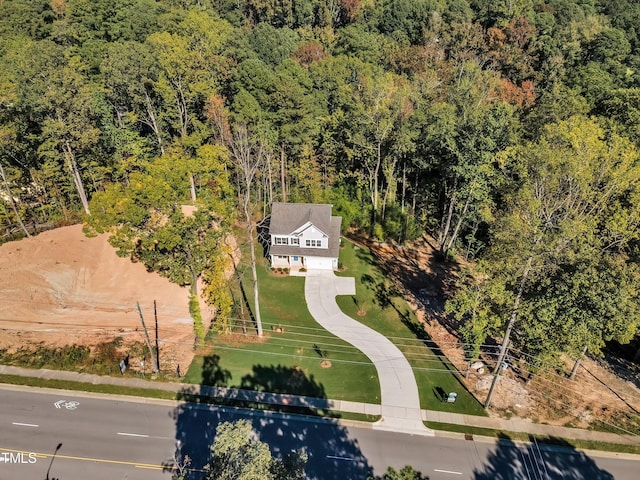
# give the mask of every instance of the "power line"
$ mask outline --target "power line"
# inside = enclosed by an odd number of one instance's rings
[[[621,427],[601,419],[595,417],[595,420],[617,430],[619,430],[629,435],[636,437],[640,437],[640,435],[625,429]],[[572,406],[561,401],[553,398],[537,390],[533,389],[532,390],[533,393],[548,400],[558,403],[566,409],[569,410]],[[574,418],[580,418],[575,415],[570,416]]]
[[[238,351],[246,352],[258,355],[263,355],[275,357],[284,357],[300,361],[303,360],[310,360],[317,361],[319,357],[300,354],[296,354],[281,352],[267,352],[260,350],[232,347],[217,344],[215,348],[219,350]],[[458,376],[460,373],[457,369],[453,370],[446,368],[430,368],[426,367],[412,366],[414,371],[421,371],[445,374]],[[528,385],[527,391],[546,399],[560,404],[569,409],[571,405],[558,399],[542,393],[532,385]],[[536,379],[551,385],[555,390],[559,386],[575,396],[583,396],[567,387],[541,375],[536,375]],[[331,358],[332,362],[344,364],[350,364],[374,367],[372,362],[335,358]],[[172,340],[164,340],[163,344],[185,345],[192,346],[192,342]],[[596,420],[622,431],[627,431],[620,427],[601,420],[596,417]],[[567,379],[551,372],[551,375],[563,380]],[[630,415],[619,409],[616,410],[628,417]],[[518,366],[511,364],[512,368],[522,371]],[[357,349],[353,352],[338,352],[344,354],[356,353]],[[389,361],[394,359],[390,356]]]
[[[476,348],[475,344],[462,342],[436,342],[430,339],[425,339],[388,336],[388,340],[395,340],[395,345],[403,350],[405,358],[414,362],[423,361],[434,361],[447,362],[451,360],[464,358],[473,350],[463,348],[469,346]],[[328,348],[327,352],[331,354],[348,355],[363,355],[360,351],[348,344],[330,343],[338,338],[320,326],[314,327],[266,322],[264,324],[285,328],[286,335],[296,338],[285,338],[284,334],[271,336],[269,342],[276,347],[291,348],[290,342],[309,344],[318,344]],[[515,348],[511,348],[518,354],[517,362],[536,369],[541,367],[543,374],[536,375],[536,379],[568,392],[575,397],[582,396],[561,382],[554,382],[544,377],[548,374],[558,379],[567,380],[553,371],[556,365]],[[85,323],[35,321],[6,318],[0,318],[0,321],[27,324],[35,324],[43,326],[84,327],[94,330],[124,328],[120,325],[108,324],[89,325]],[[298,359],[318,359],[315,357],[285,353],[265,352],[260,350],[242,349],[218,345],[219,349],[248,351],[257,354],[275,355]],[[450,347],[462,348],[462,353],[451,355],[416,352],[412,349],[420,348],[439,349]],[[131,306],[122,303],[106,302],[100,303],[93,301],[84,307],[88,310],[97,306],[117,307],[122,311],[128,313],[133,310]],[[437,372],[459,375],[463,375],[454,364],[452,369],[420,367],[413,365],[414,370]],[[495,346],[484,344],[478,347],[485,349],[482,357],[496,356]],[[33,303],[47,305],[60,306],[56,303],[18,301],[4,297],[3,301],[14,303],[29,304]],[[373,365],[369,362],[331,358],[336,362]],[[515,356],[509,355],[511,367],[525,373],[521,368],[515,366]],[[191,346],[191,342],[181,342],[165,340],[164,344],[171,343]],[[245,322],[248,320],[231,317],[221,318],[228,321]],[[178,307],[164,307],[162,311],[178,311]],[[65,298],[86,299],[90,297],[78,296],[68,296]],[[134,333],[139,331],[130,327],[129,331],[120,333]],[[34,333],[53,333],[34,329]],[[633,415],[618,409],[623,414],[629,416]],[[298,337],[307,337],[313,340],[304,340]],[[532,359],[536,365],[526,359]],[[534,392],[538,392],[530,386]],[[549,399],[553,398],[545,395]]]
[[[550,392],[557,392],[559,388],[564,390],[565,392],[560,394],[583,403],[587,401],[586,395],[577,391],[569,386],[562,385],[568,380],[564,377],[558,377],[563,381],[561,382],[555,381],[544,376],[538,375],[535,378],[536,381],[540,382],[542,387],[548,386]],[[626,416],[636,422],[636,418],[640,418],[640,416],[633,413],[627,412],[622,408],[615,408],[615,410]],[[535,383],[533,382],[527,385],[527,391],[536,392]],[[546,394],[545,398],[555,400],[553,401],[561,402],[561,400],[556,399]],[[512,365],[513,370],[519,370],[519,367]],[[565,403],[562,404],[567,407],[573,407]],[[627,403],[623,401],[627,407],[631,407]],[[608,407],[612,407],[609,403]]]

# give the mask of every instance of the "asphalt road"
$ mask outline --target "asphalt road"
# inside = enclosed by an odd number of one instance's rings
[[[173,405],[169,402],[151,404],[83,396],[77,393],[45,393],[37,389],[0,388],[0,480],[66,480],[169,479],[171,474],[163,465],[170,465],[178,441],[183,452],[192,458],[195,470],[203,465],[217,424],[222,421],[249,418],[264,441],[268,442],[275,454],[282,454],[294,449],[304,448],[310,454],[306,473],[313,480],[365,479],[372,474],[380,474],[390,465],[397,467],[409,464],[420,470],[432,480],[556,479],[615,480],[637,479],[640,461],[615,457],[611,455],[592,457],[570,449],[540,448],[535,445],[517,445],[504,438],[499,444],[453,438],[412,436],[339,425],[332,421],[308,420],[304,417],[279,415],[238,409],[226,409],[190,404]]]

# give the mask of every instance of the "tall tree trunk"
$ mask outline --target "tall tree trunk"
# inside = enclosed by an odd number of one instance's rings
[[[5,174],[2,164],[0,164],[0,175],[6,190],[7,196],[9,200],[11,207],[16,217],[18,223],[23,231],[27,237],[31,237],[22,220],[17,209],[16,203],[12,194],[7,180]]]
[[[466,214],[467,213],[471,198],[471,193],[469,193],[462,212],[460,214],[453,232],[448,241],[444,249],[443,253],[447,253],[452,247],[459,234],[460,229]]]
[[[375,225],[379,202],[379,174],[381,163],[382,154],[381,153],[381,142],[377,142],[376,162],[376,166],[373,175],[373,222]]]
[[[438,242],[440,246],[441,253],[444,253],[444,245],[446,241],[450,227],[453,215],[455,194],[454,194],[449,203],[447,211],[446,216],[441,223],[445,223],[444,224],[438,238]]]
[[[147,112],[148,120],[144,122],[151,128],[155,136],[162,155],[166,154],[165,153],[164,147],[158,124],[156,118],[154,109],[152,105],[151,100],[145,88],[145,100]]]
[[[270,206],[273,202],[273,175],[271,161],[271,156],[268,156],[266,160],[267,167],[268,181],[268,202]]]
[[[389,201],[395,201],[397,194],[397,182],[394,175],[397,162],[397,158],[393,156],[391,161],[384,162],[382,169],[386,182],[386,186],[384,190],[382,209],[382,218],[384,219],[386,215],[386,208]]]
[[[419,176],[417,170],[415,176],[415,181],[413,194],[412,203],[412,212],[413,210],[415,216],[417,199],[418,185],[418,180]]]
[[[449,196],[450,200],[446,210],[446,214],[443,214],[443,218],[441,222],[441,230],[438,239],[438,243],[440,246],[440,253],[445,254],[445,247],[451,226],[452,221],[458,194],[457,183],[458,179],[455,176],[451,189],[451,193]],[[447,185],[445,182],[445,198],[447,195]]]
[[[588,348],[589,347],[585,346],[581,354],[576,360],[570,374],[570,380],[574,380],[580,365],[583,359],[587,352]]]
[[[194,204],[195,204],[196,200],[196,192],[194,178],[192,174],[189,175],[190,185],[190,189],[191,199]]]
[[[402,184],[401,205],[401,211],[404,215],[405,211],[405,207],[406,187],[406,159],[403,163],[402,180]]]
[[[253,231],[253,224],[248,206],[248,198],[251,193],[247,192],[247,196],[244,203],[245,217],[247,224],[247,235],[250,247],[251,263],[253,282],[254,306],[254,310],[256,323],[257,333],[259,337],[263,337],[263,332],[259,302],[259,295],[257,273],[255,249]]]
[[[65,151],[67,159],[68,166],[70,170],[83,207],[87,215],[91,215],[88,204],[88,200],[81,177],[78,170],[77,165],[73,151],[69,143],[69,141],[65,141],[64,146]]]
[[[285,203],[287,202],[286,185],[286,170],[285,166],[286,162],[285,155],[284,143],[281,144],[280,159],[281,182],[282,192],[282,202]]]
[[[504,359],[506,355],[511,333],[517,318],[518,308],[521,301],[528,276],[530,272],[533,260],[533,257],[529,257],[526,263],[520,282],[518,290],[511,313],[498,358],[496,366],[493,373],[494,377],[485,402],[485,408],[489,408],[494,390],[496,386]]]

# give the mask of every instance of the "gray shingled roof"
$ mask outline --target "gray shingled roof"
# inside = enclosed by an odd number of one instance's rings
[[[329,235],[331,213],[332,205],[326,204],[277,203],[272,204],[270,224],[270,234],[281,235],[288,235],[307,222],[310,222],[324,233]]]
[[[275,255],[289,255],[338,257],[340,240],[341,223],[342,217],[331,216],[332,205],[326,204],[283,203],[277,202],[272,204],[269,234],[276,235],[288,235],[307,222],[311,222],[317,228],[329,236],[328,250],[313,248],[303,248],[284,245],[271,245],[269,253]]]

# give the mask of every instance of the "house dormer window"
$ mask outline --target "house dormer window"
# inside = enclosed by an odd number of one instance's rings
[[[308,239],[306,240],[305,241],[305,246],[307,247],[316,248],[321,247],[321,240]]]
[[[274,244],[277,245],[288,245],[288,238],[286,237],[274,237]]]
[[[291,238],[291,245],[299,245],[299,238]]]

